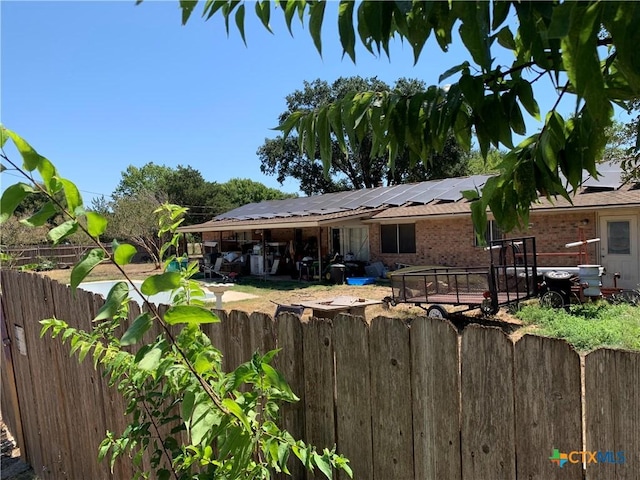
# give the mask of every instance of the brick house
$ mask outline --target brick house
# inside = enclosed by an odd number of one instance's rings
[[[488,254],[477,242],[471,219],[469,203],[461,197],[460,191],[483,186],[488,176],[477,176],[426,182],[250,204],[228,212],[202,224],[183,227],[180,231],[202,233],[204,243],[221,252],[235,251],[244,256],[250,274],[268,271],[278,257],[280,273],[295,270],[302,258],[314,258],[321,270],[335,253],[363,263],[381,262],[390,270],[402,265],[454,266],[479,266],[488,264]],[[620,168],[612,165],[602,165],[599,180],[587,179],[573,198],[573,205],[561,198],[549,203],[545,198],[532,206],[528,228],[504,235],[490,219],[487,240],[512,236],[535,236],[540,266],[573,266],[586,263],[603,265],[609,272],[620,272],[619,285],[630,289],[640,284],[640,189],[638,184],[623,183]],[[601,240],[568,249],[565,244],[597,238]]]

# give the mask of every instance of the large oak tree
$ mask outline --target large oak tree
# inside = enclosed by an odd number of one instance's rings
[[[261,162],[260,170],[267,175],[277,175],[277,180],[282,184],[286,178],[293,178],[299,181],[299,189],[307,195],[328,193],[347,190],[376,187],[381,184],[391,185],[464,175],[468,173],[466,158],[451,134],[446,142],[442,152],[435,152],[429,162],[411,165],[408,148],[397,156],[393,169],[389,164],[387,155],[374,152],[371,132],[354,143],[347,139],[344,152],[335,136],[331,140],[331,160],[329,170],[325,174],[319,149],[313,151],[313,156],[300,151],[298,138],[291,133],[285,138],[281,136],[274,139],[267,139],[257,152]],[[287,109],[280,115],[279,122],[284,124],[291,114],[302,111],[311,112],[339,101],[353,92],[387,91],[392,88],[377,78],[342,77],[330,84],[320,79],[310,82],[305,81],[303,89],[294,91],[285,98]],[[403,94],[412,94],[423,90],[426,86],[421,80],[400,78],[392,89]]]

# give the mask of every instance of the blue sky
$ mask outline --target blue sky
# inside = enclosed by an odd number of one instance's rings
[[[285,96],[303,87],[303,81],[319,78],[331,82],[341,76],[376,77],[392,85],[399,77],[420,78],[429,84],[437,83],[439,74],[466,58],[458,48],[444,55],[431,40],[415,67],[411,50],[398,42],[392,46],[390,62],[385,56],[378,58],[361,49],[355,66],[349,58],[342,58],[334,15],[328,10],[323,27],[323,57],[317,53],[308,33],[297,23],[291,38],[278,12],[272,14],[273,36],[260,25],[251,7],[247,9],[246,47],[232,22],[228,38],[221,17],[205,22],[199,18],[200,6],[186,27],[181,26],[178,1],[148,1],[136,7],[134,1],[35,2],[1,0],[0,4],[1,24],[1,96],[0,117],[3,124],[21,135],[80,187],[87,205],[93,196],[111,194],[127,165],[141,166],[148,162],[170,166],[189,165],[199,170],[208,181],[225,182],[232,178],[248,178],[287,192],[298,192],[297,182],[289,180],[281,187],[273,177],[262,176],[256,152],[266,138],[274,138],[278,115],[285,110]],[[538,97],[543,113],[553,102],[552,91],[543,91]],[[18,180],[6,172],[2,179],[3,187]]]

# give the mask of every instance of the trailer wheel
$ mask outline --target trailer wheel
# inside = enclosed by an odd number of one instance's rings
[[[442,306],[438,305],[433,305],[428,308],[427,313],[427,317],[431,318],[446,319],[448,318],[448,313]]]
[[[540,300],[541,306],[549,308],[562,308],[564,305],[564,300],[563,295],[556,291],[550,290],[543,294]]]
[[[387,296],[383,298],[382,301],[387,307],[387,308],[390,306],[394,307],[397,306],[397,303],[394,298]]]

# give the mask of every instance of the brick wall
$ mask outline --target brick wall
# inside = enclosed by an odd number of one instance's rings
[[[389,267],[394,267],[398,263],[412,265],[439,266],[480,266],[489,264],[489,255],[483,248],[474,246],[474,232],[470,217],[460,216],[416,221],[416,254],[382,254],[380,246],[380,225],[374,223],[370,228],[371,261],[380,261]],[[596,234],[595,213],[579,213],[556,213],[532,214],[530,218],[530,228],[524,231],[512,231],[507,237],[530,236],[536,237],[537,251],[543,254],[538,257],[539,266],[578,265],[579,247],[565,249],[565,243],[579,241],[581,228],[585,239],[595,238]],[[597,244],[587,245],[590,263],[595,262]],[[544,255],[544,253],[562,253],[562,256]],[[583,220],[588,220],[585,226]],[[570,256],[566,253],[575,253]]]
[[[489,264],[489,255],[483,248],[474,246],[474,232],[470,217],[466,216],[458,216],[416,221],[416,253],[406,254],[381,254],[380,249],[380,224],[371,224],[369,230],[371,262],[380,261],[390,268],[395,268],[397,263],[412,265],[437,266],[481,266]],[[578,241],[582,232],[583,239],[596,238],[596,221],[594,212],[580,212],[574,213],[564,212],[531,214],[529,228],[525,231],[510,232],[509,237],[528,236],[536,236],[539,266],[557,266],[576,265],[580,263],[578,255],[580,249],[576,247],[570,249],[564,248],[566,243]],[[288,242],[294,238],[294,228],[271,229],[271,242]],[[302,239],[304,244],[310,236],[318,238],[318,227],[302,228]],[[590,264],[596,260],[598,243],[586,245]],[[219,232],[203,232],[203,239],[217,241],[221,238]],[[326,234],[326,228],[322,228],[322,256],[327,255],[328,249]],[[254,242],[260,242],[262,237],[253,230],[252,234]],[[230,236],[228,232],[223,232],[222,238]],[[564,255],[544,255],[551,253]]]

